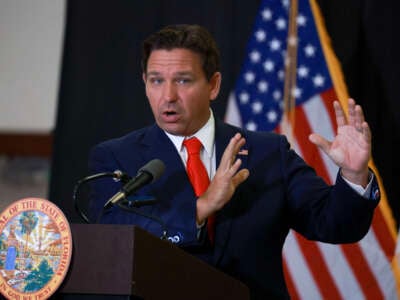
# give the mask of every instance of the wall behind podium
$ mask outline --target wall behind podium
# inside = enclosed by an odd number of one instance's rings
[[[0,4],[0,139],[0,211],[15,200],[32,196],[44,198],[48,196],[48,184],[52,143],[52,134],[55,124],[55,115],[58,96],[58,88],[63,40],[65,0],[39,0],[33,1],[15,0],[2,0]]]

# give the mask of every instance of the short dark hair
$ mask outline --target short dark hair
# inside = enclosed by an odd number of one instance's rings
[[[202,67],[207,79],[210,80],[214,73],[220,71],[220,55],[215,41],[211,34],[203,27],[198,25],[193,25],[182,24],[178,25],[170,25],[163,28],[157,32],[151,35],[146,39],[144,40],[142,50],[142,71],[147,72],[147,62],[152,51],[161,49],[170,50],[177,48],[187,49],[195,52],[199,54],[202,60]]]

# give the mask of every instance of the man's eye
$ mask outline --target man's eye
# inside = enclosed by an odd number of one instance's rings
[[[163,80],[160,78],[151,78],[149,79],[150,83],[155,84],[161,84]]]
[[[181,79],[177,79],[177,83],[180,84],[187,84],[191,82],[191,79],[187,78],[179,78]]]

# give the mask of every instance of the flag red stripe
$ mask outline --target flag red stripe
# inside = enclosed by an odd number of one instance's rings
[[[333,88],[331,88],[320,94],[329,116],[332,126],[334,130],[335,135],[337,131],[337,125],[335,113],[333,107],[333,102],[338,99],[338,98]]]
[[[312,131],[307,118],[301,106],[297,106],[296,109],[295,116],[296,124],[301,124],[301,126],[295,126],[294,130],[294,134],[301,150],[303,159],[309,164],[314,167],[319,176],[321,176],[329,185],[331,182],[330,177],[327,171],[324,163],[322,158],[319,153],[318,148],[311,143],[308,139],[309,135]]]
[[[349,244],[345,245],[341,245],[344,254],[348,262],[352,268],[353,272],[359,283],[365,297],[372,300],[384,299],[384,297],[376,279],[365,258],[358,244]]]
[[[301,299],[298,293],[292,277],[289,269],[285,260],[284,258],[283,261],[283,268],[285,280],[289,293],[291,299],[293,300],[297,300]]]
[[[395,252],[396,244],[395,240],[393,239],[383,215],[381,210],[379,207],[375,209],[372,225],[373,229],[376,234],[375,235],[379,243],[389,262],[392,260]]]

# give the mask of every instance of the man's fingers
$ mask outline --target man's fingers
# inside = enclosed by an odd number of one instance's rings
[[[240,137],[238,135],[240,134],[237,134],[233,137],[232,137],[228,145],[225,149],[222,156],[220,164],[220,168],[222,167],[225,169],[229,167],[230,166],[234,151],[234,147]]]
[[[240,133],[236,133],[231,139],[222,156],[220,166],[223,166],[224,169],[229,169],[233,163],[236,157],[236,156],[240,149],[245,143],[245,139],[242,137]]]
[[[350,98],[348,101],[348,124],[355,127],[356,121],[355,101],[354,100]]]
[[[312,143],[316,145],[320,148],[326,153],[328,154],[331,143],[327,140],[318,134],[317,134],[314,133],[309,135],[309,139]]]
[[[242,169],[236,174],[235,175],[232,179],[233,185],[234,183],[235,188],[240,184],[246,180],[249,176],[249,170],[247,169]]]
[[[347,124],[354,127],[357,131],[362,132],[363,128],[363,123],[365,122],[364,115],[363,111],[360,105],[357,105],[354,99],[350,98],[348,101],[348,123],[347,123],[345,114],[339,102],[338,101],[334,101],[334,106],[337,124],[339,127]]]
[[[346,125],[346,117],[342,108],[339,102],[338,101],[334,101],[333,106],[334,104],[334,108],[336,119],[336,121],[338,126],[342,126]]]
[[[371,143],[371,133],[368,123],[364,121],[362,124],[362,132],[364,136],[368,142],[369,143]]]
[[[363,111],[360,105],[356,105],[355,108],[355,127],[358,131],[362,131],[363,127],[363,125],[361,125],[365,122],[364,117]]]
[[[354,127],[357,131],[362,133],[364,134],[364,124],[365,120],[363,111],[361,106],[356,104],[356,103],[353,99],[349,99],[349,125]],[[371,135],[370,134],[369,129],[369,127],[367,131],[365,134]]]
[[[230,176],[233,177],[239,169],[241,165],[242,161],[241,159],[236,159],[229,169],[228,171]]]

